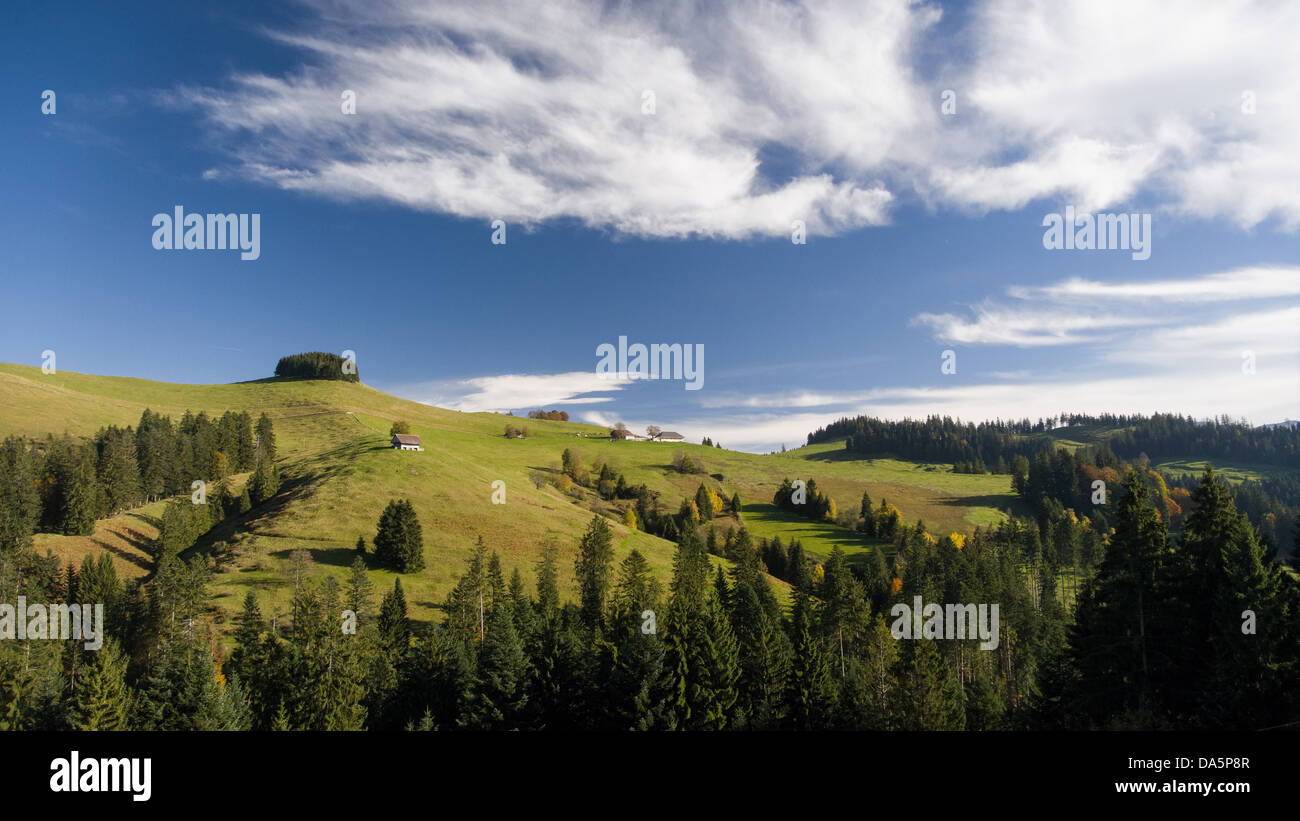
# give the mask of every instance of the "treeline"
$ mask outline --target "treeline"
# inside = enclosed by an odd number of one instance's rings
[[[1064,414],[1049,419],[968,423],[948,417],[931,416],[924,420],[889,421],[865,416],[841,419],[808,435],[808,444],[844,438],[846,450],[869,458],[889,456],[920,461],[952,463],[960,473],[1010,473],[1017,457],[1031,459],[1040,451],[1056,447],[1048,433],[1059,426],[1085,426],[1106,430],[1105,445],[1119,457],[1133,461],[1142,459],[1203,458],[1215,460],[1230,460],[1300,468],[1300,427],[1257,428],[1225,418],[1199,421],[1187,416],[1168,414],[1139,416]]]
[[[359,372],[354,359],[346,359],[336,354],[325,352],[308,352],[283,357],[278,361],[274,373],[275,377],[291,377],[308,379],[359,382]]]
[[[1156,414],[1149,417],[1123,417],[1070,415],[1063,417],[1068,423],[1122,427],[1105,441],[1118,456],[1135,461],[1144,453],[1153,460],[1193,457],[1215,461],[1236,461],[1290,467],[1300,467],[1300,428],[1284,426],[1270,428],[1250,426],[1243,422],[1233,422],[1227,416],[1201,422],[1188,416],[1169,414]]]
[[[958,467],[958,472],[1008,473],[1014,456],[1031,457],[1039,450],[1052,447],[1047,419],[1032,423],[1028,420],[963,423],[950,417],[932,416],[923,421],[908,419],[897,421],[861,416],[841,419],[808,435],[808,445],[844,437],[846,450],[867,458],[888,456],[919,461],[952,463]]]
[[[249,413],[226,412],[218,419],[186,411],[179,423],[146,409],[137,428],[103,427],[90,442],[80,442],[68,436],[32,441],[11,437],[0,446],[0,546],[24,546],[35,531],[89,536],[96,520],[174,494],[191,491],[194,480],[217,482],[234,473],[257,470],[252,489],[255,495],[273,483],[278,487],[273,426],[263,413],[254,430]]]

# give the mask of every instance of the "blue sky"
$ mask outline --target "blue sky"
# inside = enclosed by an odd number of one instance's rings
[[[564,407],[575,419],[661,426],[753,451],[800,444],[809,430],[843,415],[1017,417],[1072,411],[1224,413],[1262,423],[1300,417],[1300,112],[1300,67],[1287,40],[1300,15],[1294,6],[1234,8],[1082,3],[741,3],[720,12],[714,5],[363,3],[338,0],[272,8],[262,3],[145,5],[17,4],[0,45],[5,119],[0,224],[4,302],[0,360],[34,364],[51,348],[61,369],[203,384],[265,377],[283,353],[355,350],[364,382],[408,398],[469,411]],[[261,214],[261,258],[249,262],[233,251],[155,250],[151,219],[179,204],[188,212]],[[704,346],[704,388],[688,392],[681,381],[606,382],[595,377],[597,345],[627,340]],[[1151,214],[1151,258],[1135,261],[1127,250],[1045,250],[1043,218],[1069,205],[1086,212]],[[506,244],[491,244],[493,219],[506,221]],[[807,225],[807,244],[790,242],[794,219]],[[356,114],[342,114],[341,91],[355,91]],[[956,352],[956,374],[941,373],[942,351]],[[43,90],[56,92],[56,112],[42,114]],[[954,92],[955,113],[941,109],[945,89]]]

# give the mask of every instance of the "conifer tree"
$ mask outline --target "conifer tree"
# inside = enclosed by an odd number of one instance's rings
[[[716,596],[710,596],[708,576],[709,560],[697,532],[692,528],[686,532],[675,557],[671,599],[668,606],[664,637],[669,680],[668,705],[673,725],[680,729],[726,729],[734,721],[738,695],[735,687],[738,670],[737,650],[734,633]]]
[[[836,706],[836,690],[821,638],[813,632],[814,619],[811,602],[807,594],[796,590],[789,628],[792,646],[792,659],[787,684],[787,696],[790,726],[798,730],[815,730],[828,728]]]
[[[504,606],[493,608],[485,638],[479,649],[477,668],[469,711],[468,725],[482,729],[517,729],[523,717],[528,698],[528,676],[527,661],[522,644],[515,630],[511,610]]]
[[[273,462],[277,457],[277,447],[272,422],[264,412],[259,418],[256,427],[255,461],[261,461]]]
[[[418,572],[424,568],[422,529],[410,500],[390,500],[379,520],[376,535],[373,540],[376,558],[401,573]]]
[[[1079,673],[1078,687],[1072,698],[1092,721],[1103,725],[1116,715],[1134,716],[1141,726],[1155,726],[1158,709],[1154,699],[1153,680],[1161,680],[1165,659],[1153,652],[1152,639],[1155,617],[1164,594],[1165,565],[1168,555],[1165,529],[1151,505],[1147,489],[1135,471],[1128,474],[1117,507],[1116,532],[1094,580],[1081,599],[1070,641],[1073,659]]]
[[[99,650],[91,653],[93,657],[85,667],[67,710],[67,721],[70,729],[80,731],[107,731],[128,729],[127,718],[129,711],[129,692],[125,680],[127,663],[115,640],[107,639]]]
[[[406,651],[409,644],[410,628],[405,597],[399,578],[396,578],[392,591],[383,597],[378,618],[378,627],[381,644],[385,653],[395,664]]]
[[[596,515],[592,519],[579,545],[575,566],[575,573],[579,589],[582,622],[590,629],[598,631],[604,627],[605,609],[611,583],[613,558],[612,533],[604,516]]]
[[[356,556],[351,566],[348,585],[347,607],[356,614],[358,626],[362,624],[371,616],[373,584],[367,575],[365,561],[361,556]]]
[[[905,730],[962,730],[966,727],[965,708],[960,687],[950,666],[944,661],[935,640],[923,638],[906,642],[901,661],[906,671],[901,693],[905,707],[901,712]]]

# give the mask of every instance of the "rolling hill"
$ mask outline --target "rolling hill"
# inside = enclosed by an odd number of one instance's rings
[[[45,376],[39,368],[0,363],[0,435],[90,437],[104,425],[135,425],[145,408],[177,418],[185,411],[266,413],[274,422],[284,485],[276,498],[208,534],[191,550],[208,551],[219,541],[234,545],[232,561],[219,565],[212,584],[222,613],[234,613],[249,588],[258,590],[266,614],[287,614],[291,584],[285,572],[291,550],[309,550],[317,572],[345,577],[359,536],[372,540],[378,518],[390,498],[410,498],[423,526],[426,570],[401,576],[414,619],[432,619],[480,538],[500,554],[507,577],[516,567],[530,584],[535,566],[547,542],[560,548],[562,581],[572,595],[572,560],[578,539],[594,512],[611,508],[590,492],[578,500],[548,484],[535,485],[531,478],[559,468],[562,451],[572,448],[588,466],[605,462],[634,485],[644,483],[673,508],[704,481],[741,498],[743,522],[756,537],[799,538],[812,558],[823,558],[837,545],[855,562],[881,545],[851,530],[785,513],[770,503],[783,478],[812,478],[843,510],[855,511],[864,491],[899,508],[908,522],[923,520],[932,532],[966,531],[997,521],[1016,504],[1008,476],[952,474],[947,465],[925,465],[887,459],[853,460],[836,443],[826,442],[781,454],[757,455],[696,445],[609,441],[606,428],[578,423],[516,418],[493,413],[461,413],[400,399],[356,382],[270,379],[225,385],[184,385],[62,371]],[[93,536],[37,535],[36,548],[77,563],[90,552],[110,551],[122,575],[140,579],[152,569],[147,547],[156,536],[164,502],[156,502],[97,523]],[[675,544],[614,523],[616,560],[638,548],[664,581],[669,577]],[[389,446],[388,426],[400,418],[424,439],[424,452],[399,452]],[[669,464],[678,449],[701,460],[710,476],[678,474]],[[391,589],[394,572],[374,567],[369,572],[378,590]],[[507,423],[529,428],[528,438],[508,439],[502,434]],[[492,504],[493,482],[505,482],[506,504]]]

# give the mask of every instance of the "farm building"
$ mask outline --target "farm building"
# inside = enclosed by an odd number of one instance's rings
[[[654,436],[653,441],[664,442],[679,442],[684,441],[684,436],[679,433],[671,431],[662,431]]]
[[[391,440],[392,446],[395,449],[421,451],[423,450],[421,438],[417,435],[409,434],[394,434]]]

